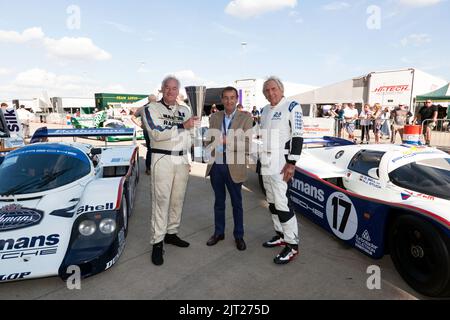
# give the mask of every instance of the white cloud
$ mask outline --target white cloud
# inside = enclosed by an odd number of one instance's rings
[[[104,50],[97,47],[90,38],[83,38],[85,37],[74,38],[64,37],[58,40],[49,38],[44,39],[44,44],[49,55],[60,58],[72,60],[95,60],[99,61],[112,59],[110,54]]]
[[[44,86],[54,89],[56,88],[61,89],[68,87],[74,87],[86,85],[91,85],[95,84],[95,81],[81,76],[65,75],[61,75],[59,76],[54,73],[45,70],[43,69],[35,68],[19,73],[11,84],[18,86],[29,88],[41,88]]]
[[[335,11],[345,9],[350,7],[350,4],[346,2],[338,2],[336,1],[322,6],[323,9],[327,11]]]
[[[12,70],[5,68],[0,68],[0,76],[6,76],[12,73]]]
[[[214,85],[216,84],[212,81],[207,80],[196,75],[194,71],[190,70],[182,70],[172,73],[174,75],[179,79],[183,87],[184,86],[201,85],[205,85],[209,87]]]
[[[86,76],[64,74],[60,75],[40,68],[34,68],[20,73],[9,83],[0,87],[0,92],[11,99],[16,98],[35,98],[39,96],[42,91],[48,91],[49,96],[70,97],[93,97],[96,92],[126,92],[125,88],[120,84],[104,84]]]
[[[96,91],[95,89],[95,93],[103,92],[114,93],[126,93],[127,91],[126,87],[120,84],[112,84],[110,85],[97,87],[99,88]]]
[[[15,31],[8,31],[0,30],[0,42],[8,43],[23,44],[35,41],[41,44],[45,49],[49,55],[54,57],[71,60],[96,60],[98,61],[111,59],[111,54],[96,46],[90,38],[80,37],[76,38],[66,37],[59,39],[54,39],[45,36],[45,35],[41,28],[35,27],[24,30],[21,34]]]
[[[248,18],[264,14],[268,12],[281,10],[285,8],[293,8],[297,6],[297,0],[275,0],[277,1],[269,0],[232,0],[227,6],[225,10],[227,14],[241,18]]]
[[[427,34],[412,34],[402,39],[400,42],[403,47],[410,45],[417,47],[418,47],[431,42],[432,41],[430,36]]]
[[[195,74],[195,72],[191,70],[180,70],[175,72],[169,73],[179,79],[181,83],[180,93],[183,97],[187,97],[185,89],[186,86],[199,86],[216,87],[218,86],[216,82],[203,78]],[[160,84],[158,84],[152,92],[158,92],[160,88]]]
[[[44,39],[45,36],[41,28],[35,27],[24,30],[22,33],[21,33],[14,31],[8,31],[0,30],[0,42],[11,43],[24,43],[35,40],[40,40]]]
[[[435,5],[443,1],[441,0],[399,0],[401,4],[408,6],[417,7],[422,7]]]

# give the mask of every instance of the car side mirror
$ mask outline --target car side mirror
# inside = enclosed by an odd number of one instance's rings
[[[379,174],[379,169],[377,168],[373,168],[368,171],[368,175],[372,178],[379,180],[380,179]]]
[[[92,156],[99,155],[103,154],[102,153],[102,149],[100,148],[92,148],[90,152]]]

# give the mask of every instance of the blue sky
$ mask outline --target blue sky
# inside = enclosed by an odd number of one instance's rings
[[[221,86],[242,78],[261,78],[274,74],[289,82],[320,86],[379,70],[415,67],[450,81],[449,37],[450,23],[450,0],[436,0],[329,1],[285,0],[167,0],[53,1],[0,0],[0,100],[37,97],[42,90],[47,90],[50,96],[90,96],[95,92],[154,93],[164,75],[175,74],[181,78],[183,85],[204,84],[211,86]]]

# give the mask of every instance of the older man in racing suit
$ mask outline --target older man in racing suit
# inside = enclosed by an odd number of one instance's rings
[[[169,76],[162,82],[162,90],[163,96],[162,100],[156,103],[151,103],[145,110],[143,121],[150,135],[152,153],[153,153],[151,165],[152,177],[151,185],[152,201],[152,210],[151,225],[152,233],[151,242],[153,246],[152,255],[152,262],[158,266],[163,264],[163,242],[184,248],[189,246],[189,243],[180,239],[177,234],[181,221],[181,217],[189,173],[189,157],[188,148],[190,136],[189,129],[195,125],[197,119],[192,117],[189,108],[177,103],[177,98],[179,94],[180,82],[174,76]]]
[[[301,106],[296,102],[284,98],[284,87],[281,81],[275,77],[271,77],[264,83],[263,92],[270,104],[263,109],[261,115],[261,131],[263,143],[262,151],[260,155],[261,171],[274,226],[277,235],[272,239],[264,243],[263,247],[270,248],[280,246],[284,246],[283,250],[274,259],[275,264],[287,264],[298,255],[298,247],[299,241],[297,220],[295,214],[289,205],[287,193],[288,185],[295,173],[295,165],[301,154],[303,143],[303,123]]]

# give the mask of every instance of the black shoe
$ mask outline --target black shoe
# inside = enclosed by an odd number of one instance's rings
[[[152,262],[157,266],[159,266],[163,264],[164,262],[163,256],[164,252],[163,247],[163,242],[161,242],[154,245],[153,244],[152,258]]]
[[[240,251],[245,251],[246,249],[246,244],[243,238],[240,238],[235,240],[237,249]]]
[[[219,241],[224,240],[225,236],[223,235],[214,235],[208,240],[207,245],[208,246],[212,246],[216,245]]]
[[[177,235],[178,234],[166,234],[164,241],[166,244],[170,244],[174,245],[178,247],[185,248],[189,247],[190,244],[189,243],[185,241],[180,239]]]
[[[282,234],[277,233],[277,235],[275,236],[270,240],[263,243],[263,247],[268,248],[272,248],[286,245],[286,244],[282,235]]]
[[[274,263],[279,265],[283,265],[288,263],[294,259],[298,254],[299,253],[298,249],[298,245],[291,245],[287,244],[280,254],[275,257],[274,259]]]

